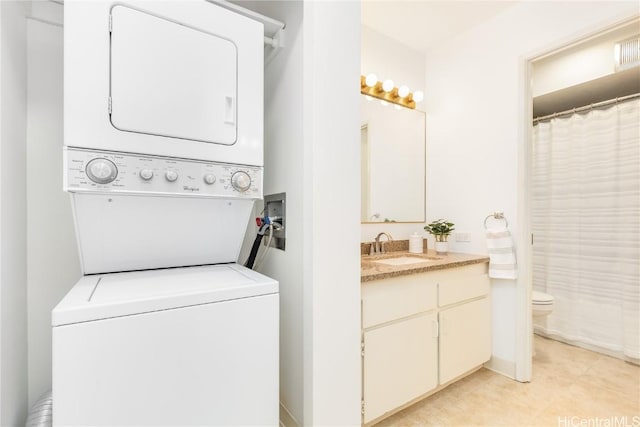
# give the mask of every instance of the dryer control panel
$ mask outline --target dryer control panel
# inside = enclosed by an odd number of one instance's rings
[[[144,155],[72,148],[64,147],[64,190],[70,192],[82,192],[148,194],[159,195],[258,199],[262,198],[262,167],[230,164]]]

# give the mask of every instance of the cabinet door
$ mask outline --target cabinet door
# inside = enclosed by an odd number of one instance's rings
[[[491,310],[489,298],[483,298],[444,310],[439,313],[440,327],[440,340],[439,344],[440,360],[440,384],[444,384],[489,360],[491,353]]]
[[[435,313],[427,313],[382,327],[364,332],[363,388],[364,402],[364,422],[367,423],[437,387],[437,318]]]
[[[489,294],[490,290],[490,281],[487,271],[487,263],[482,265],[470,266],[475,268],[466,268],[455,269],[446,276],[439,279],[439,307],[442,307],[484,296]]]
[[[367,329],[371,327],[433,310],[437,307],[438,290],[436,281],[432,280],[429,273],[397,277],[376,281],[364,283],[362,287],[362,328]]]

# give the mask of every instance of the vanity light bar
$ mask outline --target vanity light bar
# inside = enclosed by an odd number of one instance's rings
[[[420,102],[424,96],[419,90],[414,93],[410,92],[406,86],[402,86],[399,88],[394,86],[392,80],[378,81],[376,75],[370,74],[367,76],[361,75],[361,94],[367,95],[385,101],[412,109],[416,109],[416,102]]]

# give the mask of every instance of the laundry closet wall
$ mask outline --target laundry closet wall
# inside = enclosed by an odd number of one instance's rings
[[[270,248],[264,263],[257,270],[280,281],[280,416],[285,425],[301,425],[303,421],[303,274],[304,215],[303,206],[304,191],[300,177],[304,174],[303,153],[303,100],[300,94],[304,92],[302,69],[303,53],[302,24],[303,2],[250,2],[242,1],[239,5],[286,23],[285,46],[274,54],[267,53],[265,57],[264,93],[264,147],[265,151],[264,194],[269,195],[283,192],[287,194],[286,217],[286,251]],[[249,222],[243,251],[238,259],[241,264],[245,262],[256,234],[257,228],[252,218]],[[255,205],[254,216],[259,216],[263,208],[263,200],[258,200]],[[275,56],[268,62],[270,55]]]
[[[63,6],[52,2],[33,2],[31,14],[32,19],[27,19],[27,125],[26,136],[27,158],[26,165],[27,199],[27,308],[28,330],[28,401],[31,406],[42,393],[51,388],[51,310],[81,276],[69,194],[62,191],[63,103]]]
[[[12,426],[22,424],[26,413],[27,373],[26,258],[26,198],[25,169],[26,155],[25,151],[26,89],[26,23],[27,3],[15,1],[0,1],[0,8],[0,286],[0,426]]]
[[[280,282],[280,376],[281,422],[288,427],[302,425],[360,425],[360,371],[359,202],[359,147],[351,142],[359,139],[359,95],[353,88],[358,76],[360,43],[359,31],[360,6],[357,2],[259,1],[239,1],[239,5],[286,23],[284,48],[265,66],[265,154],[264,194],[287,192],[287,238],[285,251],[272,249],[260,271]],[[245,262],[248,245],[255,235],[255,224],[250,224],[245,250],[238,261]],[[338,210],[341,218],[334,217]]]

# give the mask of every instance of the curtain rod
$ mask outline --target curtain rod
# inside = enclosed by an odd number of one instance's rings
[[[577,108],[575,108],[556,113],[554,113],[541,117],[537,117],[532,120],[534,125],[541,121],[549,120],[558,117],[567,115],[571,115],[596,108],[598,108],[640,97],[640,93],[633,94],[604,101]]]

